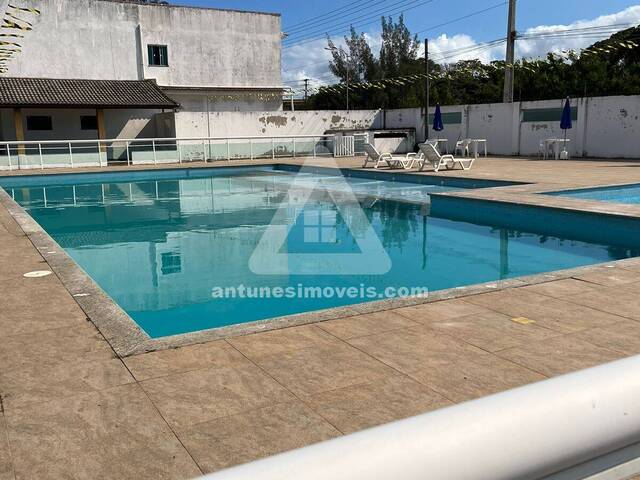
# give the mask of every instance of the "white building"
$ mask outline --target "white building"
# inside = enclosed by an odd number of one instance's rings
[[[20,29],[2,23],[1,33],[19,35],[15,39],[16,46],[3,46],[4,51],[16,51],[5,55],[4,71],[0,77],[0,140],[20,140],[212,136],[209,113],[224,111],[259,111],[280,110],[282,106],[280,16],[276,14],[178,6],[142,0],[36,0],[29,3],[41,13],[14,10],[10,1],[0,0],[0,8],[12,16],[7,18]],[[120,102],[109,101],[121,93]]]

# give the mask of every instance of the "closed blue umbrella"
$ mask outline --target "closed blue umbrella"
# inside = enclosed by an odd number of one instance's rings
[[[443,130],[444,128],[440,106],[438,103],[436,106],[434,118],[433,129],[434,131],[439,132]]]
[[[565,130],[565,134],[567,129],[572,129],[572,120],[570,100],[568,96],[563,110],[561,121],[561,129]]]
[[[562,150],[566,152],[567,129],[572,129],[572,115],[570,101],[569,97],[567,97],[563,111],[560,125],[564,132],[564,139],[565,141],[563,145],[564,149]]]

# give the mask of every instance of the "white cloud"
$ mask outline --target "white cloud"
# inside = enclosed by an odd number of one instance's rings
[[[438,63],[453,63],[461,60],[478,59],[485,63],[495,59],[501,55],[504,56],[504,46],[496,46],[488,47],[479,46],[477,42],[471,37],[465,34],[457,34],[450,37],[444,33],[435,39],[429,41],[429,53],[431,58]]]
[[[283,82],[287,85],[295,85],[302,89],[302,83],[292,83],[299,80],[310,79],[310,84],[315,86],[322,84],[329,83],[333,78],[328,68],[329,61],[331,60],[331,52],[325,50],[327,43],[326,39],[320,39],[315,41],[283,49]]]
[[[554,38],[530,40],[520,40],[517,44],[517,56],[522,57],[538,57],[545,56],[549,52],[557,53],[565,50],[586,48],[599,40],[605,39],[611,36],[611,31],[598,36],[585,35],[563,38]],[[640,5],[635,5],[617,13],[608,15],[604,15],[591,20],[579,20],[567,25],[557,25],[539,26],[527,29],[522,35],[553,33],[561,31],[622,24],[640,24]],[[629,27],[620,25],[616,30],[622,30]]]
[[[287,82],[307,78],[311,79],[311,84],[315,86],[328,83],[333,79],[328,69],[331,53],[325,49],[327,43],[325,38],[283,50],[283,81]],[[505,51],[505,44],[485,46],[467,34],[457,34],[450,36],[443,34],[429,42],[430,57],[440,63],[450,63],[465,59],[479,59],[484,62],[495,60],[504,59]],[[546,56],[548,52],[559,52],[564,50],[585,48],[599,40],[607,38],[612,34],[610,31],[594,37],[593,33],[562,38],[552,38],[529,40],[522,39],[517,42],[516,54],[518,58],[525,57],[529,58]],[[543,25],[527,29],[519,35],[526,35],[557,32],[567,30],[623,24],[617,30],[628,28],[626,24],[640,24],[640,5],[635,5],[616,13],[602,16],[589,20],[580,20],[564,25]],[[368,32],[367,37],[375,55],[379,52],[381,41],[379,32]],[[342,37],[334,37],[334,42],[339,46],[344,44]],[[420,55],[425,54],[422,46]]]

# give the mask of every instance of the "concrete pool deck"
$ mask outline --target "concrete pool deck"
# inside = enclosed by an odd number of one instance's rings
[[[342,318],[131,356],[120,356],[91,321],[91,314],[56,275],[33,279],[23,278],[25,272],[60,268],[48,262],[8,210],[0,205],[0,284],[3,289],[0,314],[0,480],[42,478],[187,478],[401,418],[640,353],[640,260],[634,259],[535,277],[535,282],[512,281],[501,289],[461,289],[458,298],[370,313],[363,307],[351,307]],[[640,217],[640,207],[540,196],[534,192],[590,186],[640,182],[640,161],[539,161],[503,158],[480,158],[469,172],[442,172],[435,175],[530,182],[526,185],[455,194],[515,203],[536,202],[550,206]],[[341,160],[343,166],[359,166],[359,159]]]

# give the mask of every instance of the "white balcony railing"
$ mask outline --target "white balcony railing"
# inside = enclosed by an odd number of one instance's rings
[[[345,136],[325,135],[262,136],[231,137],[120,139],[96,140],[61,140],[10,142],[0,141],[0,170],[90,167],[105,167],[112,164],[131,165],[167,164],[200,161],[220,161],[266,159],[276,160],[282,158],[332,156],[352,156],[362,152],[366,135]]]

